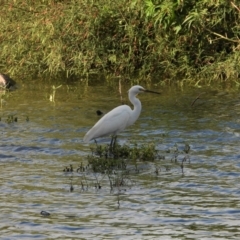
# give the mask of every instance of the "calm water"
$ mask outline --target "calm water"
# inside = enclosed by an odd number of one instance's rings
[[[108,178],[100,174],[84,173],[64,173],[63,168],[72,164],[75,171],[81,162],[86,163],[86,157],[90,152],[89,145],[83,143],[82,139],[87,130],[99,119],[95,112],[99,109],[105,113],[120,103],[117,87],[100,86],[96,87],[80,85],[72,86],[64,85],[56,91],[55,102],[48,100],[52,90],[51,85],[40,85],[25,86],[5,97],[5,101],[1,110],[0,181],[0,239],[240,239],[240,233],[240,108],[240,95],[229,91],[198,89],[190,89],[185,91],[164,89],[152,87],[156,90],[162,91],[162,95],[141,95],[143,110],[137,123],[122,133],[119,137],[121,144],[130,140],[137,140],[141,143],[156,142],[158,149],[164,152],[177,146],[181,150],[186,142],[191,145],[190,162],[185,163],[183,175],[179,163],[171,162],[171,154],[166,155],[166,159],[158,162],[145,164],[139,173],[132,172],[128,177],[128,184],[122,189],[116,189],[111,193]],[[5,122],[10,114],[17,118],[17,122],[9,123]],[[127,104],[126,92],[129,87],[123,88],[123,98]],[[40,211],[50,212],[50,216],[41,216]],[[96,189],[95,184],[98,180],[101,184],[102,189]],[[157,176],[155,172],[156,167],[160,170]],[[75,190],[70,191],[71,184]],[[179,155],[179,160],[184,156]],[[196,99],[200,94],[200,99]]]

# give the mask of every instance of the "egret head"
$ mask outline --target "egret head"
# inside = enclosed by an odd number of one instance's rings
[[[135,96],[140,93],[148,92],[151,93],[160,94],[159,92],[155,92],[150,90],[148,90],[139,85],[134,85],[136,86],[131,87],[128,92],[129,92],[130,95],[135,95]]]
[[[128,90],[128,93],[132,95],[136,95],[145,91],[145,90],[142,86],[138,85],[136,85],[132,87]]]

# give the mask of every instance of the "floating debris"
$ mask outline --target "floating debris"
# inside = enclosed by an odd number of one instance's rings
[[[52,215],[48,212],[46,211],[41,211],[41,213],[40,214],[45,217]]]
[[[97,109],[96,113],[99,117],[100,116],[104,113],[102,111],[98,110]]]

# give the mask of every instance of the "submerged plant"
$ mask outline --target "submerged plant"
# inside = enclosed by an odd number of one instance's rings
[[[60,85],[56,87],[53,85],[52,88],[52,94],[50,94],[49,99],[51,102],[55,102],[55,100],[56,90],[60,88],[61,87],[63,86],[61,85]]]
[[[127,170],[129,165],[135,166],[136,171],[137,171],[139,163],[144,162],[158,162],[165,159],[167,154],[172,155],[171,161],[177,162],[179,154],[183,152],[178,149],[176,144],[173,151],[173,149],[162,152],[158,150],[155,143],[151,142],[152,143],[147,143],[143,144],[135,143],[121,145],[117,143],[113,149],[108,145],[96,145],[96,147],[92,148],[92,154],[87,157],[88,164],[93,171],[94,172],[111,173],[115,170]],[[186,145],[184,150],[187,154],[190,150],[189,145]]]
[[[134,185],[133,174],[139,174],[141,169],[146,170],[147,173],[154,174],[155,177],[161,176],[162,170],[170,171],[170,164],[180,166],[183,174],[184,174],[184,163],[188,160],[190,161],[189,153],[190,151],[190,147],[187,143],[182,149],[181,151],[176,143],[173,148],[169,150],[163,151],[158,150],[155,143],[151,142],[152,143],[130,143],[122,145],[116,143],[114,148],[111,148],[110,145],[96,145],[91,148],[92,154],[87,156],[87,163],[81,162],[79,166],[75,169],[71,163],[63,169],[64,174],[67,178],[69,192],[75,191],[77,186],[80,186],[80,191],[88,191],[90,187],[96,191],[99,191],[107,185],[111,193],[116,194],[118,207],[120,207],[121,194]],[[175,162],[171,164],[171,157],[173,153],[175,157]],[[152,167],[149,173],[149,168],[145,168],[150,165]],[[170,160],[167,164],[167,158]],[[182,155],[185,156],[181,160]],[[162,164],[164,168],[160,168]]]
[[[19,121],[18,120],[18,118],[14,115],[8,115],[6,121],[7,123],[11,123]]]
[[[8,114],[10,115],[0,117],[0,121],[4,120],[5,117],[5,122],[9,124],[14,123],[19,121],[19,118],[20,118],[21,121],[21,117],[18,118],[18,116],[15,115],[17,114]],[[29,117],[28,116],[24,116],[27,118],[25,119],[27,123],[29,121]]]

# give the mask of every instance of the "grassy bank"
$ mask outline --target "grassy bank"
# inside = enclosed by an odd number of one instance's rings
[[[150,81],[158,82],[163,80],[174,81],[182,80],[196,84],[202,82],[230,81],[238,84],[240,71],[240,42],[239,38],[240,26],[240,6],[233,1],[225,0],[205,0],[201,1],[183,0],[125,0],[121,1],[113,0],[90,1],[86,0],[42,0],[36,1],[24,0],[10,1],[1,1],[0,32],[0,71],[8,73],[17,78],[32,77],[38,76],[43,77],[85,77],[92,74],[103,75],[109,79],[119,76],[127,79],[133,76]]]

